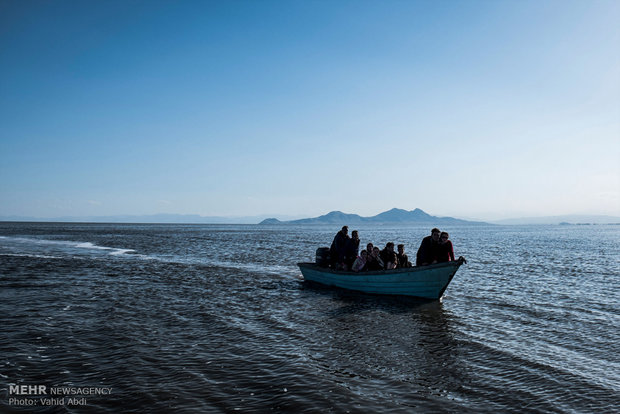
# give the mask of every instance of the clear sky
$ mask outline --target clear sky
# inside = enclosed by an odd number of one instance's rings
[[[302,217],[315,216],[336,210],[368,216],[391,208],[422,209],[431,214],[480,219],[568,214],[620,214],[620,0],[378,1],[14,1],[0,0],[0,214],[42,217],[169,213],[233,216],[265,214]]]

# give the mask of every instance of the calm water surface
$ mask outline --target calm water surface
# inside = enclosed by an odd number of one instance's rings
[[[340,226],[318,227],[0,223],[0,412],[105,413],[128,412],[360,412],[488,412],[595,413],[620,411],[620,226],[493,226],[448,228],[457,254],[465,256],[469,263],[460,269],[440,303],[395,299],[306,286],[295,263],[313,260],[316,247],[328,245]],[[86,396],[85,405],[69,404],[66,400],[51,407],[28,407],[9,402],[10,385],[33,385],[113,388],[110,395]],[[359,227],[362,244],[404,243],[411,259],[430,227]]]

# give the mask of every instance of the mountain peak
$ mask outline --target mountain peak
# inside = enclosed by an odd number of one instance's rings
[[[324,215],[323,217],[326,217],[341,216],[346,214],[340,211],[336,210],[334,211],[332,211]]]
[[[259,224],[264,225],[269,225],[282,224],[284,223],[276,218],[267,218],[259,223]]]

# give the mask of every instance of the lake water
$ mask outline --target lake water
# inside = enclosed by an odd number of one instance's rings
[[[439,303],[359,294],[304,285],[296,262],[313,261],[316,247],[328,246],[340,226],[172,225],[0,223],[0,412],[106,413],[127,412],[324,412],[345,413],[477,412],[606,413],[620,410],[620,226],[468,226],[448,228],[457,254],[465,256],[469,263],[461,267]],[[362,244],[404,243],[411,259],[430,227],[359,226]],[[40,396],[10,394],[14,385],[44,385],[48,391],[55,387],[110,389],[109,394],[79,395],[82,399],[59,398],[52,407],[42,407]]]

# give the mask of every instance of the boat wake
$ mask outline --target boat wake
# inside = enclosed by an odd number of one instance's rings
[[[28,257],[32,258],[51,259],[62,259],[62,257],[58,256],[43,255],[33,254],[29,254],[9,253],[0,253],[0,256],[13,257]]]
[[[66,240],[57,240],[17,237],[10,237],[2,236],[0,247],[7,248],[13,250],[17,249],[22,250],[29,245],[37,249],[47,252],[51,250],[55,252],[69,250],[73,253],[79,252],[82,248],[86,251],[104,251],[110,255],[117,256],[135,253],[134,249],[101,246],[91,242],[87,242]],[[11,253],[11,255],[17,255],[28,256],[38,258],[59,258],[61,257],[51,255],[35,253],[20,253]]]
[[[218,260],[207,257],[191,257],[175,255],[156,255],[139,253],[134,249],[104,246],[91,242],[64,240],[57,240],[17,237],[3,237],[0,241],[0,256],[27,257],[37,259],[64,259],[69,258],[78,259],[82,257],[87,257],[91,260],[104,260],[110,256],[127,259],[155,261],[163,263],[173,263],[185,265],[198,265],[229,269],[234,269],[247,272],[257,272],[265,274],[296,276],[300,273],[294,265],[289,266],[277,265],[254,262],[244,263],[229,261]]]

